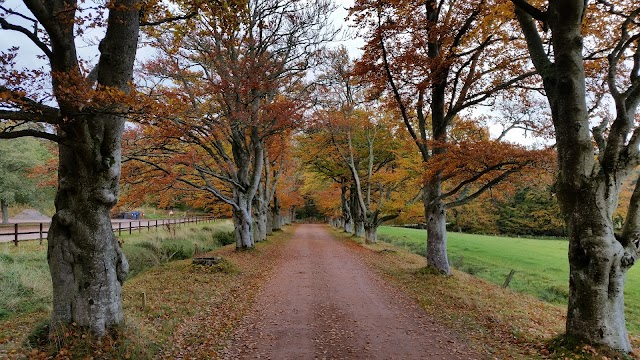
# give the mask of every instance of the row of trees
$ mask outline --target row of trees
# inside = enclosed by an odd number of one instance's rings
[[[506,90],[531,92],[536,91],[548,100],[557,149],[559,174],[556,184],[556,191],[569,236],[570,288],[566,333],[569,337],[626,351],[632,350],[625,325],[623,292],[626,272],[638,258],[638,202],[640,189],[633,192],[620,237],[614,235],[614,217],[622,185],[640,160],[640,131],[637,125],[637,110],[640,99],[640,7],[630,2],[612,4],[605,1],[553,1],[531,4],[524,0],[500,1],[475,1],[462,4],[433,0],[417,2],[403,0],[386,2],[359,0],[351,11],[368,41],[356,71],[376,80],[380,90],[395,106],[416,144],[425,166],[440,156],[442,161],[425,180],[423,195],[428,232],[427,262],[444,272],[449,272],[446,254],[445,209],[443,182],[447,177],[445,170],[451,154],[448,145],[453,120],[466,109],[483,102]],[[508,174],[508,170],[494,176],[495,181]],[[615,106],[615,113],[609,112],[608,104]],[[607,36],[600,36],[605,28]]]
[[[74,322],[99,334],[123,320],[121,286],[129,266],[110,229],[109,210],[117,203],[123,153],[131,190],[141,183],[168,194],[193,188],[202,202],[218,199],[232,208],[237,248],[249,248],[281,224],[282,206],[296,204],[295,189],[303,185],[295,161],[302,161],[338,203],[336,215],[344,227],[375,241],[376,226],[419,201],[427,228],[427,263],[446,275],[450,273],[446,249],[446,211],[465,205],[500,186],[513,186],[514,175],[531,182],[531,172],[549,167],[552,150],[533,150],[505,141],[505,134],[514,128],[546,134],[552,126],[559,171],[555,189],[570,240],[570,287],[567,336],[630,352],[624,317],[623,291],[626,272],[638,258],[640,189],[633,190],[620,236],[614,236],[614,217],[622,185],[640,161],[640,131],[636,124],[640,90],[640,8],[632,3],[612,4],[605,1],[562,0],[531,4],[523,0],[475,0],[462,3],[443,0],[356,1],[350,13],[366,42],[362,57],[353,64],[343,49],[328,53],[322,49],[336,34],[327,23],[333,5],[328,1],[266,0],[172,4],[116,0],[100,8],[69,0],[24,0],[29,12],[21,13],[0,4],[0,27],[18,33],[36,47],[47,64],[27,69],[17,60],[21,50],[12,46],[0,54],[0,138],[39,137],[59,143],[58,194],[47,248],[54,289],[53,324]],[[492,138],[482,123],[480,106],[499,103],[511,114],[502,117],[504,132]],[[104,27],[97,63],[80,58],[77,44],[97,27]],[[144,38],[157,52],[134,78],[133,68],[141,25],[145,27]],[[534,105],[547,98],[550,111],[541,115]],[[125,132],[126,118],[138,122]],[[308,72],[322,63],[323,67],[311,78]],[[299,149],[299,160],[292,158],[292,145]],[[607,28],[608,37],[598,36],[601,28]],[[537,121],[549,117],[553,126]]]
[[[135,118],[140,124],[127,135],[125,158],[135,168],[128,172],[147,185],[161,177],[161,186],[173,186],[177,182],[227,204],[232,208],[237,248],[250,248],[282,225],[282,199],[288,196],[277,191],[281,175],[292,168],[289,153],[291,131],[298,127],[308,106],[311,91],[304,77],[318,59],[318,50],[336,34],[328,25],[328,18],[333,6],[329,1],[304,2],[279,0],[253,1],[227,5],[202,4],[197,17],[178,27],[174,24],[154,28],[147,32],[151,44],[157,51],[156,56],[144,64],[147,95],[156,101],[151,110]]]

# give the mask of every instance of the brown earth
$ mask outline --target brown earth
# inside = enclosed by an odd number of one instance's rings
[[[324,225],[303,225],[298,227],[286,249],[282,261],[266,284],[253,309],[243,320],[232,341],[225,351],[225,358],[308,359],[477,359],[481,357],[473,352],[461,338],[426,314],[412,301],[402,293],[385,282],[361,261],[359,256],[342,243],[331,236]]]

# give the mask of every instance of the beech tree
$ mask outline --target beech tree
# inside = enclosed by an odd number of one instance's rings
[[[55,200],[55,212],[48,234],[48,261],[51,272],[53,289],[53,309],[50,329],[56,329],[58,325],[74,323],[102,336],[111,327],[123,322],[121,287],[128,271],[128,264],[112,231],[109,211],[118,200],[121,168],[121,139],[127,114],[140,110],[141,100],[132,88],[133,67],[137,49],[140,25],[153,25],[187,18],[193,14],[171,16],[166,6],[137,0],[115,0],[105,4],[87,4],[71,0],[38,1],[24,0],[26,10],[16,11],[0,3],[0,27],[3,33],[17,35],[9,40],[17,45],[0,52],[0,139],[35,137],[52,141],[58,144],[58,187]],[[95,29],[101,29],[97,62],[93,63],[79,56],[79,45],[92,43]],[[30,52],[17,46],[26,39],[36,51],[35,57],[29,61],[18,60]]]
[[[342,211],[339,217],[343,218],[340,226],[371,243],[377,241],[377,228],[384,222],[397,217],[403,204],[395,199],[395,191],[404,184],[394,173],[392,168],[395,159],[394,150],[397,141],[389,124],[389,119],[384,119],[386,115],[376,116],[370,111],[362,110],[353,110],[347,114],[335,111],[317,111],[314,125],[303,138],[298,141],[300,157],[308,167],[309,177],[319,177],[337,183],[341,193],[336,195]],[[319,200],[324,210],[331,207],[326,200]],[[314,185],[310,192],[323,191]],[[327,184],[317,184],[322,187]]]
[[[253,204],[263,178],[266,143],[267,139],[295,127],[309,101],[303,99],[309,93],[304,80],[306,73],[317,61],[317,51],[335,35],[327,19],[334,7],[329,1],[304,2],[289,0],[253,0],[220,5],[212,3],[203,5],[201,13],[187,27],[158,29],[149,32],[153,45],[159,52],[157,57],[146,64],[145,69],[151,80],[158,79],[165,82],[153,88],[153,92],[167,103],[166,112],[153,115],[147,122],[152,126],[145,130],[154,151],[136,158],[156,167],[163,176],[171,176],[199,190],[208,192],[232,207],[237,248],[250,248],[254,246],[253,229]],[[261,188],[258,215],[266,214],[266,201],[273,189]],[[260,220],[260,238],[264,229],[264,221]]]
[[[640,128],[638,124],[638,106],[640,99],[640,6],[633,2],[609,3],[605,1],[590,2],[581,0],[553,1],[531,4],[523,0],[512,0],[516,7],[516,15],[527,42],[530,57],[541,78],[551,111],[557,148],[559,173],[556,189],[561,210],[568,229],[570,274],[566,337],[593,344],[603,345],[625,352],[632,350],[624,318],[624,288],[627,270],[638,260],[638,242],[640,238],[640,183],[636,183],[621,234],[616,235],[613,220],[621,189],[625,180],[640,163]],[[590,110],[587,101],[590,69],[598,69],[608,88],[609,95],[615,107],[615,116],[598,118]],[[602,68],[594,65],[589,54],[608,54]],[[592,37],[589,31],[596,30],[607,37]],[[551,43],[550,51],[543,43],[548,37]]]
[[[267,139],[264,149],[264,170],[255,199],[256,204],[255,234],[256,241],[264,241],[268,235],[272,234],[274,229],[279,230],[282,225],[282,220],[280,216],[280,207],[276,195],[279,180],[287,160],[290,135],[289,130]]]
[[[326,133],[319,130],[313,130],[296,139],[297,144],[296,155],[302,162],[305,167],[305,193],[316,201],[324,211],[333,210],[333,205],[337,204],[339,211],[339,227],[349,233],[354,233],[355,229],[351,208],[351,178],[349,170],[341,160],[336,152],[330,138]],[[334,194],[330,189],[325,189],[333,184],[339,188],[335,197],[326,194]]]
[[[53,284],[53,302],[52,325],[75,323],[101,336],[109,327],[123,322],[121,287],[128,270],[128,264],[111,229],[109,211],[118,199],[118,184],[120,173],[120,140],[128,107],[127,102],[137,45],[141,2],[137,0],[115,0],[106,7],[96,10],[72,0],[30,1],[23,1],[29,11],[19,12],[0,5],[0,25],[4,34],[14,33],[16,41],[30,41],[38,50],[47,63],[34,69],[23,68],[16,61],[21,49],[16,46],[1,53],[0,72],[0,139],[29,136],[47,139],[59,143],[58,189],[55,202],[56,210],[48,235],[48,258]],[[105,32],[99,46],[100,57],[92,72],[85,71],[85,63],[79,58],[76,40],[89,25],[83,21],[94,23],[98,20],[105,22]]]
[[[356,67],[356,73],[374,85],[377,90],[370,95],[376,97],[382,95],[396,110],[419,151],[427,175],[424,179],[422,197],[427,228],[427,264],[446,274],[451,273],[447,253],[446,209],[469,202],[512,174],[532,163],[519,156],[526,155],[515,146],[486,140],[466,147],[460,144],[449,146],[449,131],[462,114],[490,99],[501,91],[506,90],[529,78],[534,73],[526,68],[525,55],[513,38],[505,4],[499,1],[479,0],[453,4],[447,1],[430,0],[421,2],[410,0],[378,1],[358,0],[351,10],[351,14],[364,32],[367,40],[364,53]],[[446,175],[444,167],[454,170],[457,164],[464,164],[466,150],[472,150],[489,162],[473,162],[474,166]],[[500,158],[489,155],[492,148],[501,149],[496,153],[509,154],[505,150],[510,147],[521,155]],[[446,182],[458,181],[448,191],[443,188]],[[456,153],[463,156],[449,156],[452,149],[461,149]]]
[[[393,206],[396,200],[391,197],[392,192],[403,184],[397,177],[383,177],[385,170],[392,165],[394,158],[394,137],[382,119],[372,119],[371,114],[357,113],[351,115],[348,126],[330,124],[330,135],[336,151],[349,170],[353,181],[351,193],[353,198],[352,207],[358,210],[353,212],[356,219],[356,234],[362,236],[360,226],[362,226],[366,243],[373,243],[377,242],[377,228],[384,222],[399,217],[399,206]],[[363,171],[359,168],[364,167]]]

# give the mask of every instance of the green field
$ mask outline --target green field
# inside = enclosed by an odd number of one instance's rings
[[[532,295],[549,302],[559,304],[566,304],[568,293],[568,278],[569,268],[567,255],[569,242],[560,240],[540,240],[467,234],[450,232],[448,236],[448,246],[449,260],[453,267],[497,284],[502,285],[511,269],[517,271],[510,285],[511,289]],[[418,254],[425,254],[426,231],[422,230],[392,227],[380,227],[378,234],[381,240],[406,248]],[[625,295],[627,323],[630,331],[635,335],[640,335],[640,266],[635,266],[628,273]]]

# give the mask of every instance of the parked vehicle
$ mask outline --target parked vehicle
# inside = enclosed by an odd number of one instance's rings
[[[124,219],[139,220],[143,215],[141,212],[137,211],[134,211],[130,212],[120,212],[116,213],[111,217],[114,219]]]

